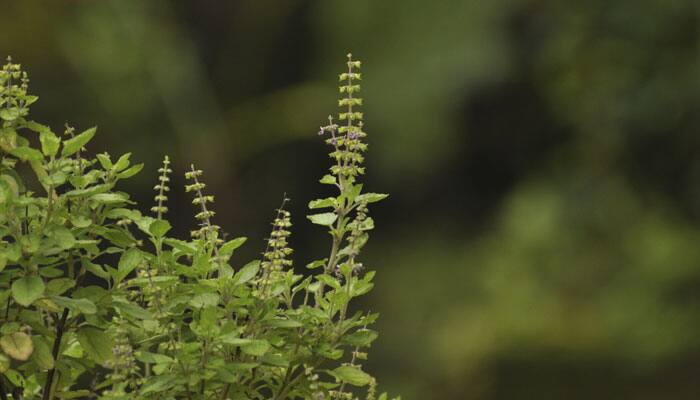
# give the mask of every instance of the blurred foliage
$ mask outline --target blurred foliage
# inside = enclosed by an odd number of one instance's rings
[[[241,227],[237,233],[260,239],[266,215],[280,196],[274,188],[285,187],[294,201],[316,191],[304,181],[326,163],[314,134],[335,95],[324,84],[349,50],[365,60],[366,117],[370,146],[368,190],[375,186],[392,193],[392,199],[375,213],[382,226],[366,260],[379,270],[378,292],[367,303],[382,314],[379,340],[370,367],[389,388],[411,398],[478,399],[695,398],[700,370],[700,157],[700,6],[694,0],[604,0],[381,1],[160,1],[6,2],[0,15],[0,47],[31,68],[34,89],[44,97],[35,109],[40,119],[62,125],[58,116],[71,115],[79,128],[97,123],[108,146],[118,152],[127,140],[141,144],[135,157],[155,169],[161,154],[168,151],[179,169],[193,160],[208,171],[220,202],[220,225]],[[302,257],[313,252],[319,237],[302,229],[294,242]],[[143,174],[134,183],[146,204],[151,181]],[[300,216],[305,204],[292,203],[292,211]],[[259,252],[253,239],[247,251]]]

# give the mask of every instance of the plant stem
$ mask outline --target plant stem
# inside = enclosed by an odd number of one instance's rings
[[[56,326],[56,337],[53,344],[52,354],[54,361],[54,367],[48,371],[44,388],[42,399],[45,400],[52,400],[52,390],[56,367],[55,363],[57,362],[61,344],[62,337],[64,333],[65,324],[69,314],[69,308],[64,308],[62,315]]]
[[[8,400],[6,393],[6,390],[4,386],[2,377],[0,377],[0,400]]]

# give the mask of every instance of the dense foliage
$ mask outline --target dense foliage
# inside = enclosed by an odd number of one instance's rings
[[[387,399],[387,394],[376,395],[376,380],[360,367],[378,333],[368,328],[377,319],[377,314],[349,309],[351,300],[372,290],[374,271],[367,271],[357,259],[374,225],[367,206],[388,196],[364,191],[359,179],[364,174],[363,155],[367,148],[362,123],[359,63],[348,55],[347,70],[341,76],[338,123],[331,116],[319,132],[330,146],[332,165],[320,182],[338,191],[335,195],[309,202],[310,222],[327,228],[331,237],[329,256],[307,263],[308,274],[299,274],[293,269],[289,239],[292,224],[285,198],[277,211],[263,257],[239,267],[230,261],[235,250],[246,242],[244,236],[228,240],[222,228],[214,224],[213,196],[207,193],[202,171],[192,167],[185,175],[188,181],[185,190],[193,195],[197,226],[188,241],[171,237],[167,203],[171,170],[167,155],[158,171],[155,204],[147,214],[137,210],[128,193],[117,190],[118,182],[136,175],[144,165],[131,163],[129,153],[115,158],[104,152],[93,157],[84,148],[97,132],[94,127],[78,133],[67,124],[63,138],[45,126],[29,119],[29,106],[38,99],[28,93],[28,75],[9,60],[0,74],[1,161],[0,178],[0,400],[89,398],[120,399],[353,399],[360,395],[354,392],[365,386],[365,399]]]

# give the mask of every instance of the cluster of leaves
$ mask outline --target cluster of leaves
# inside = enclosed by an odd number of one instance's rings
[[[193,166],[185,175],[189,181],[184,190],[193,194],[197,225],[188,241],[168,236],[171,227],[166,218],[171,167],[167,156],[159,172],[154,208],[149,216],[136,209],[128,194],[117,190],[117,183],[138,173],[144,165],[131,165],[129,153],[115,159],[106,153],[88,156],[84,148],[96,133],[95,127],[78,134],[68,125],[62,138],[48,127],[28,119],[28,106],[38,99],[27,94],[28,76],[9,60],[0,73],[0,395],[0,400],[93,398],[118,399],[356,399],[364,386],[366,400],[387,399],[387,394],[376,394],[376,380],[359,365],[378,333],[368,328],[378,317],[375,313],[347,311],[351,300],[372,290],[374,272],[366,272],[357,258],[373,226],[367,205],[385,198],[386,194],[364,193],[358,179],[363,173],[364,134],[359,104],[360,62],[348,57],[348,72],[341,74],[340,126],[332,122],[320,130],[332,148],[330,173],[319,181],[337,189],[337,196],[310,201],[310,209],[328,209],[308,216],[311,222],[328,228],[331,238],[329,257],[308,263],[306,274],[294,273],[289,244],[291,216],[281,203],[263,257],[236,269],[229,259],[246,240],[242,237],[226,241],[222,229],[212,222],[214,197],[206,193],[202,172]]]

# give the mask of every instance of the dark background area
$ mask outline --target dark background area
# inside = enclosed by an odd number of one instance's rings
[[[382,387],[407,399],[696,399],[700,393],[700,35],[700,3],[693,0],[591,0],[299,1],[4,1],[0,2],[0,48],[30,71],[32,92],[42,99],[32,108],[33,118],[60,132],[65,121],[81,129],[99,125],[91,151],[133,152],[132,160],[146,163],[146,170],[123,185],[147,211],[161,158],[168,153],[177,172],[172,187],[182,187],[182,172],[192,163],[203,169],[210,191],[216,194],[217,223],[232,235],[249,237],[249,243],[233,258],[239,266],[261,253],[271,218],[285,191],[292,200],[297,268],[327,252],[327,235],[305,219],[307,201],[329,194],[317,181],[328,166],[327,150],[316,133],[328,114],[336,112],[337,78],[349,51],[362,60],[364,109],[369,146],[365,189],[391,193],[390,199],[370,209],[378,225],[364,255],[365,265],[378,271],[377,287],[361,306],[381,313],[380,333],[366,368],[377,375]],[[193,209],[184,191],[172,190],[170,218],[183,237],[193,225]]]

